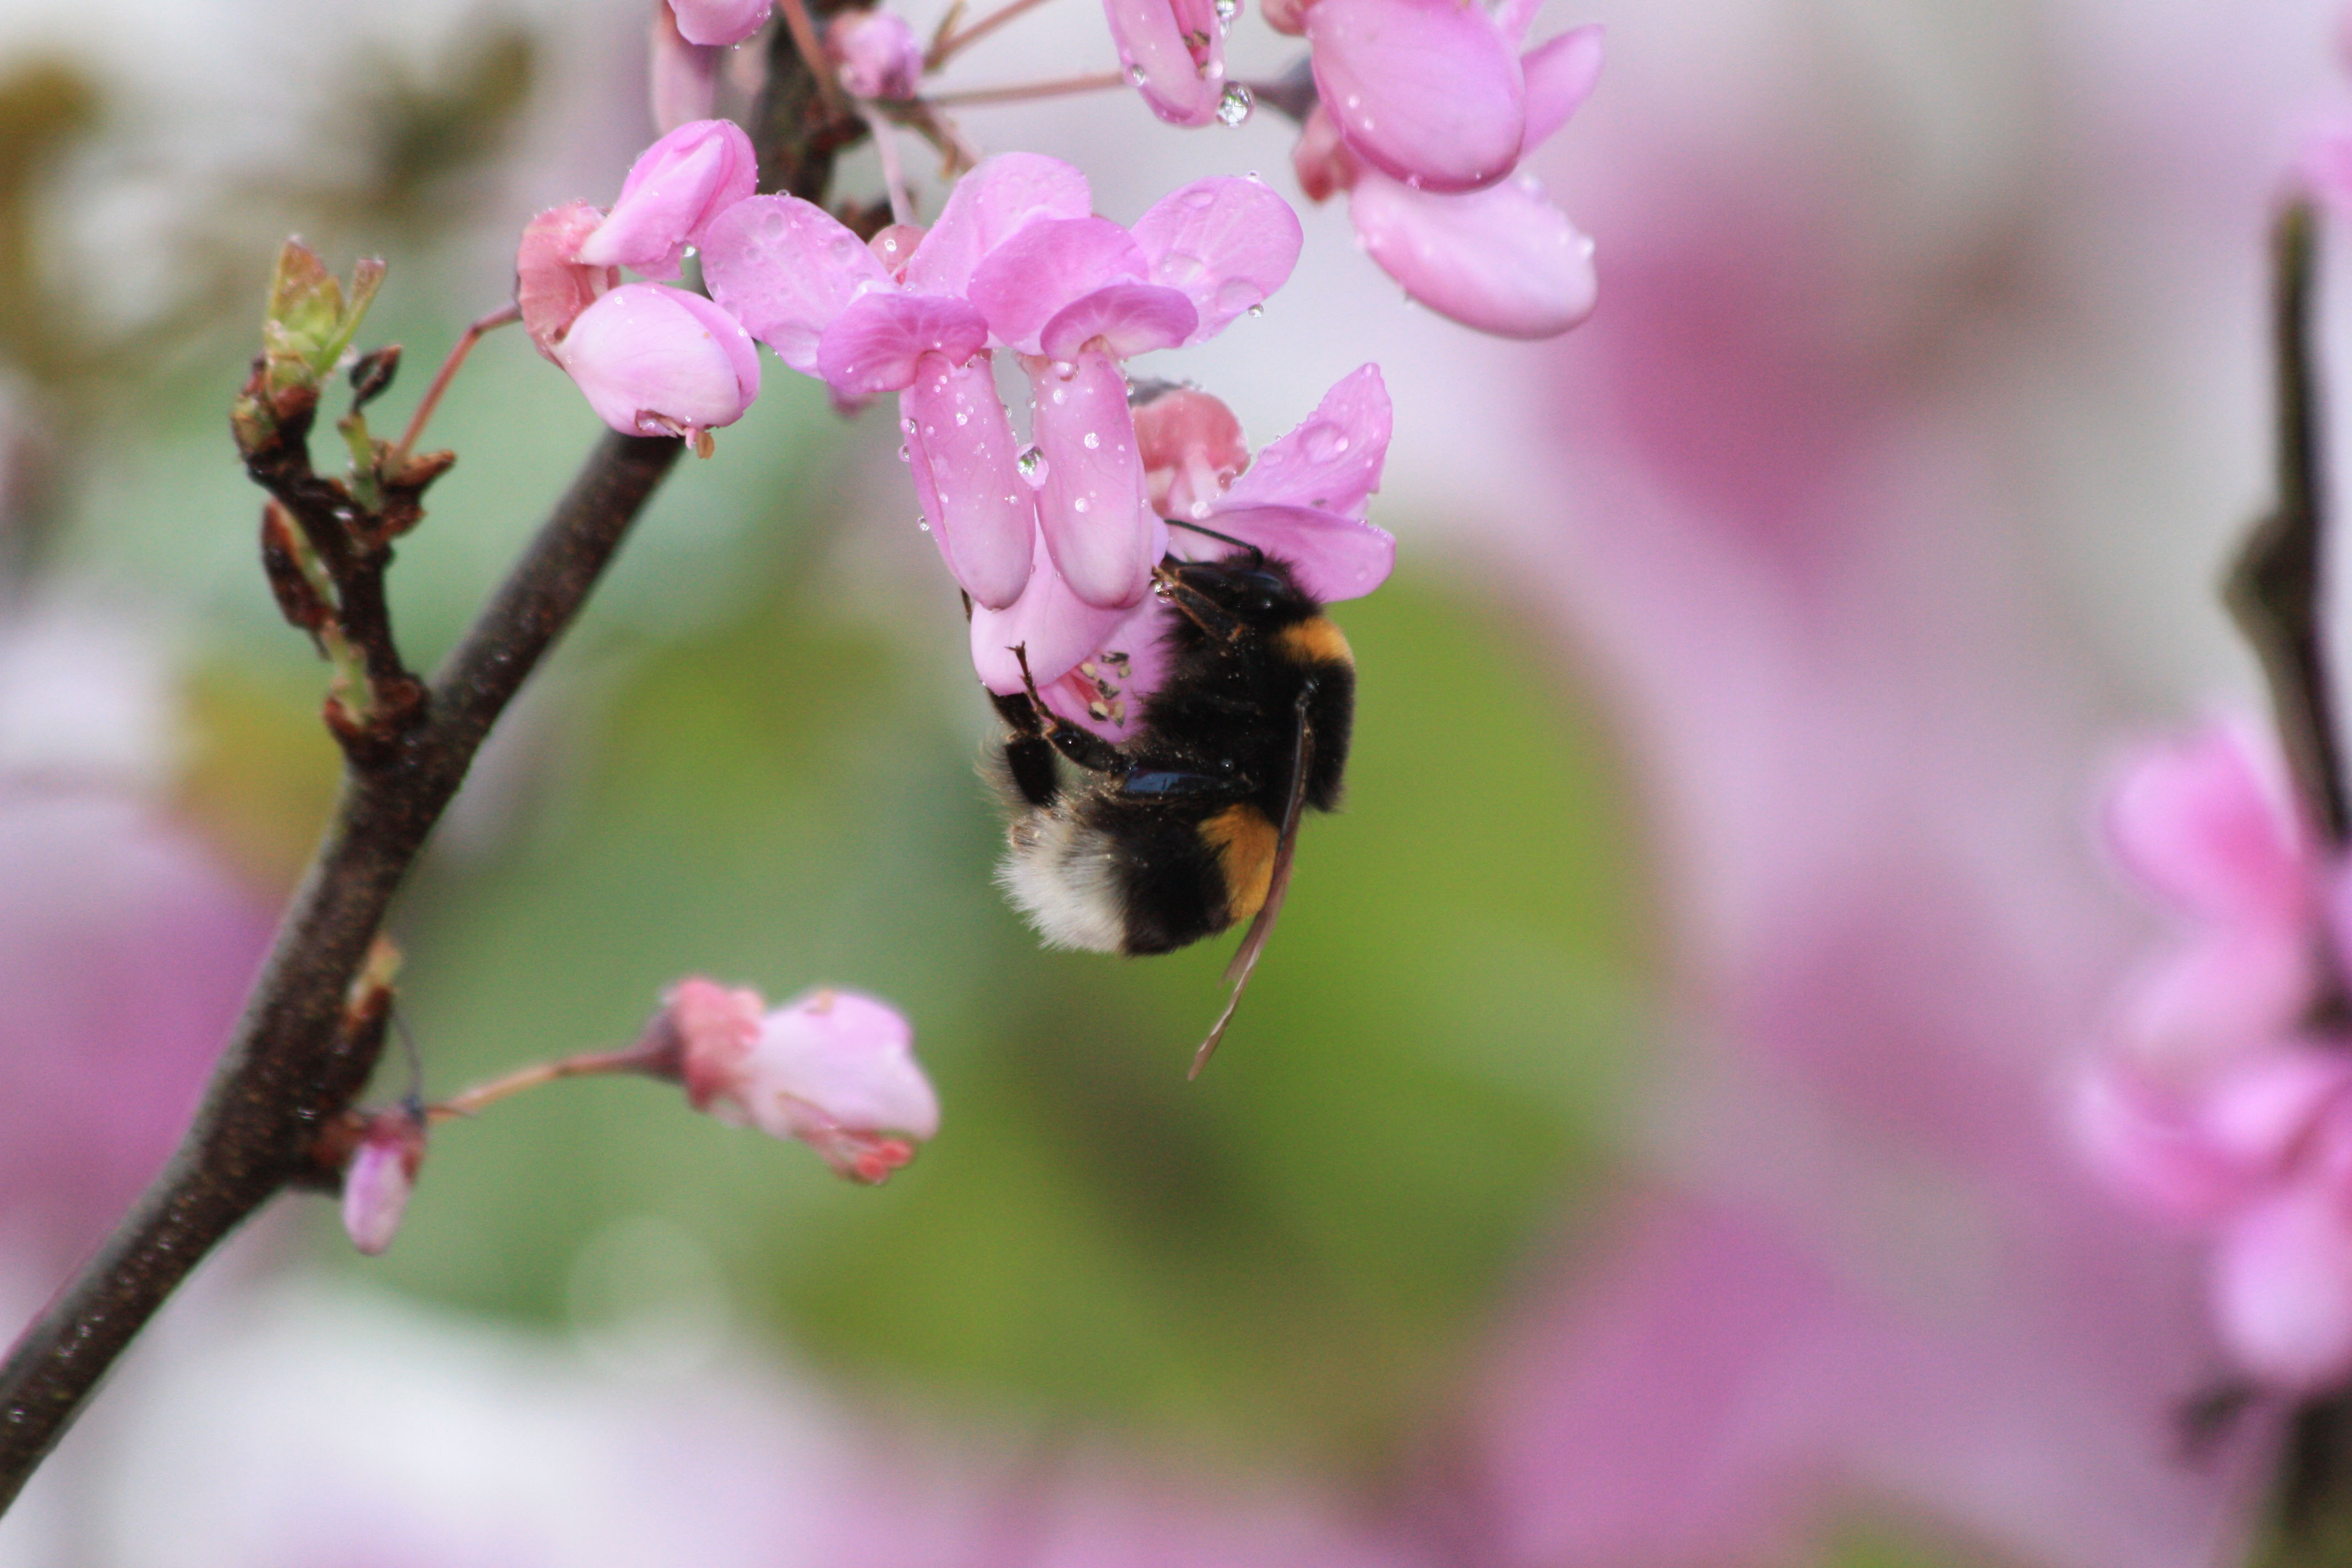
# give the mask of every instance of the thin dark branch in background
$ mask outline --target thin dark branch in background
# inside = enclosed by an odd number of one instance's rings
[[[2273,233],[2273,337],[2276,407],[2277,505],[2252,530],[2225,584],[2225,601],[2262,662],[2271,691],[2278,730],[2299,800],[2333,850],[2345,848],[2352,826],[2323,630],[2326,510],[2321,391],[2315,360],[2316,215],[2309,203],[2296,200],[2281,212]],[[2266,1534],[2254,1557],[2268,1568],[2313,1568],[2352,1561],[2352,1398],[2340,1394],[2299,1405],[2289,1417],[2275,1475]],[[2336,974],[2315,1011],[2316,1022],[2337,1028],[2352,1020],[2344,976]]]
[[[2331,846],[2342,847],[2352,835],[2352,800],[2347,795],[2322,633],[2322,552],[2326,496],[2320,465],[2321,392],[2314,356],[2315,215],[2308,203],[2298,201],[2284,208],[2274,227],[2273,327],[2277,402],[2277,505],[2253,528],[2226,583],[2224,599],[2261,659],[2272,691],[2278,729],[2299,795]]]
[[[382,1048],[389,994],[353,989],[394,895],[493,724],[551,645],[575,617],[637,515],[681,454],[680,441],[608,435],[428,689],[402,668],[382,605],[382,561],[355,560],[343,529],[318,527],[351,497],[311,473],[301,440],[302,430],[251,465],[291,527],[299,527],[339,590],[337,614],[366,664],[369,688],[415,686],[415,705],[370,709],[354,734],[338,728],[348,752],[343,795],[190,1128],[168,1165],[93,1258],[29,1327],[0,1368],[0,1511],[14,1500],[121,1352],[203,1257],[280,1190],[315,1181],[314,1145],[367,1084]],[[824,201],[835,156],[865,131],[829,110],[787,37],[772,50],[771,79],[752,126],[767,188]],[[270,563],[273,587],[297,625],[308,625],[301,588],[283,559]]]

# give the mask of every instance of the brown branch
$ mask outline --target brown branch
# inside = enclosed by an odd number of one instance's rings
[[[345,991],[366,956],[395,891],[494,721],[591,590],[640,510],[680,454],[679,441],[608,435],[431,688],[430,718],[404,737],[385,766],[347,769],[344,795],[318,857],[295,899],[194,1123],[170,1163],[119,1229],[18,1342],[0,1373],[0,1508],[13,1498],[113,1360],[201,1257],[296,1175],[322,1125],[351,1104],[374,1065],[373,1052],[355,1050],[342,1025]]]
[[[383,1042],[382,1016],[369,999],[350,997],[396,891],[496,720],[582,606],[639,512],[683,450],[679,440],[607,434],[431,686],[412,721],[383,734],[382,754],[348,752],[343,795],[190,1128],[170,1162],[101,1247],[33,1322],[0,1365],[0,1512],[14,1500],[120,1353],[201,1258],[280,1189],[304,1183],[319,1133],[349,1109],[372,1072]],[[824,201],[835,154],[866,132],[862,123],[826,112],[812,74],[786,37],[772,50],[771,77],[751,129],[771,188]],[[265,484],[296,518],[345,493],[282,453],[264,461]],[[380,545],[415,519],[418,495],[439,467],[420,456],[389,477],[376,518],[386,527],[360,540]],[[236,422],[249,458],[286,411],[271,406]],[[279,580],[280,603],[301,595]],[[846,0],[816,0],[820,16]]]
[[[2323,401],[2314,351],[2315,215],[2307,201],[2294,201],[2280,214],[2273,233],[2273,343],[2275,367],[2277,499],[2274,510],[2253,527],[2224,585],[2224,600],[2262,662],[2271,692],[2278,729],[2301,803],[2329,845],[2341,847],[2352,835],[2352,797],[2348,799],[2323,635],[2323,539],[2326,499],[2319,451]]]

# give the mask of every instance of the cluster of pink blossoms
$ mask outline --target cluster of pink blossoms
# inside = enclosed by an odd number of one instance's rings
[[[2153,1212],[2213,1237],[2212,1307],[2222,1346],[2240,1373],[2260,1387],[2293,1395],[2321,1392],[2352,1380],[2352,1016],[2347,1013],[2346,976],[2352,975],[2352,914],[2344,871],[2299,814],[2274,753],[2237,728],[2222,726],[2140,756],[2120,780],[2106,811],[2107,838],[2124,866],[2181,919],[2184,940],[2137,976],[2119,1006],[2113,1044],[2094,1068],[2080,1103],[2082,1131],[2095,1164],[2123,1192]]]
[[[1505,0],[1496,11],[1461,0],[1265,0],[1263,17],[1276,32],[1308,40],[1313,103],[1286,89],[1276,99],[1305,119],[1292,161],[1304,193],[1316,203],[1346,191],[1352,222],[1366,252],[1415,300],[1474,330],[1535,339],[1566,331],[1589,315],[1597,294],[1591,247],[1521,163],[1567,121],[1593,89],[1602,61],[1601,28],[1590,25],[1526,47],[1538,0]],[[1250,89],[1228,79],[1224,43],[1242,9],[1240,0],[1102,0],[1110,33],[1128,79],[1160,119],[1184,128],[1240,121],[1253,106]],[[709,113],[719,47],[747,39],[768,20],[768,0],[667,0],[656,26],[655,86],[657,121],[667,126]],[[821,42],[839,81],[854,99],[904,103],[919,97],[927,59],[910,26],[888,10],[847,10],[834,16]]]
[[[1567,121],[1594,88],[1603,58],[1600,26],[1579,27],[1522,52],[1538,0],[1507,0],[1496,13],[1457,0],[1265,0],[1264,18],[1278,32],[1307,38],[1317,104],[1306,118],[1292,160],[1303,191],[1317,203],[1344,190],[1358,237],[1371,258],[1421,303],[1478,331],[1533,339],[1564,332],[1589,316],[1597,295],[1591,247],[1520,163]],[[1237,5],[1214,0],[1103,0],[1127,73],[1161,119],[1183,125],[1205,124],[1227,100],[1222,39]]]
[[[1207,416],[1197,395],[1136,413],[1124,365],[1134,355],[1202,342],[1255,308],[1288,279],[1302,243],[1298,221],[1283,200],[1254,179],[1209,178],[1176,190],[1128,226],[1097,216],[1082,173],[1052,158],[1013,153],[987,160],[959,182],[929,230],[893,225],[867,245],[819,206],[789,195],[752,195],[749,142],[731,123],[706,120],[668,133],[637,161],[610,214],[582,203],[543,213],[527,228],[519,258],[519,301],[531,336],[615,429],[697,439],[740,416],[759,387],[754,338],[800,373],[823,379],[845,407],[895,391],[925,523],[971,605],[975,667],[992,691],[1023,689],[1015,646],[1072,717],[1118,731],[1149,680],[1152,573],[1164,556],[1230,550],[1223,539],[1170,527],[1169,517],[1281,555],[1324,600],[1370,593],[1393,563],[1393,539],[1362,519],[1390,437],[1389,402],[1370,366],[1336,386],[1316,416],[1251,466],[1232,416]],[[1032,387],[1030,444],[1019,440],[994,379],[999,352],[1015,359]],[[699,247],[709,299],[655,281],[617,285],[615,265],[666,280],[689,245]]]

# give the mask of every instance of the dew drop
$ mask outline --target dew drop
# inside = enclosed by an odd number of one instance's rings
[[[1023,479],[1034,487],[1042,486],[1048,475],[1048,463],[1040,447],[1033,445],[1020,453],[1016,459],[1016,467]]]
[[[1328,423],[1318,422],[1312,425],[1301,433],[1301,447],[1308,460],[1318,463],[1328,461],[1345,450],[1345,439],[1335,426]]]
[[[928,533],[931,531],[931,527],[928,521],[919,519],[919,527],[921,531]]]
[[[1247,314],[1252,317],[1261,317],[1264,313],[1264,305],[1259,303],[1254,303],[1247,308]]]
[[[1249,89],[1241,83],[1228,83],[1221,93],[1215,114],[1220,122],[1228,127],[1239,126],[1249,118],[1254,108],[1254,98]]]
[[[1066,403],[1066,390],[1057,387],[1052,392],[1051,402],[1055,405],[1061,405]]]
[[[1221,31],[1229,30],[1238,15],[1240,8],[1239,0],[1213,0],[1213,10]]]
[[[955,416],[954,423],[959,427],[966,426],[969,423],[971,416],[968,411],[959,410]]]
[[[897,457],[902,462],[910,461],[910,449],[908,444],[902,443],[898,449]]]
[[[1074,500],[1074,511],[1083,514],[1089,510],[1089,501],[1087,498],[1080,497]]]
[[[1089,450],[1099,449],[1100,444],[1098,433],[1088,431],[1083,438],[1083,446]]]
[[[1147,84],[1148,79],[1147,75],[1139,66],[1130,61],[1126,66],[1126,75],[1130,85],[1140,88]]]

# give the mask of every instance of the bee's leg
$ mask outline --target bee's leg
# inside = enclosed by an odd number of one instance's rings
[[[1024,646],[1013,648],[1024,674],[1026,698],[1034,717],[1042,728],[1043,738],[1072,763],[1089,772],[1103,773],[1123,773],[1130,764],[1113,743],[1082,727],[1061,721],[1045,703],[1028,667]]]
[[[1003,755],[1007,773],[1022,800],[1034,808],[1051,807],[1060,793],[1052,745],[1047,742],[1040,709],[1024,693],[1001,694],[990,692],[990,700],[1012,731],[1003,743]]]

